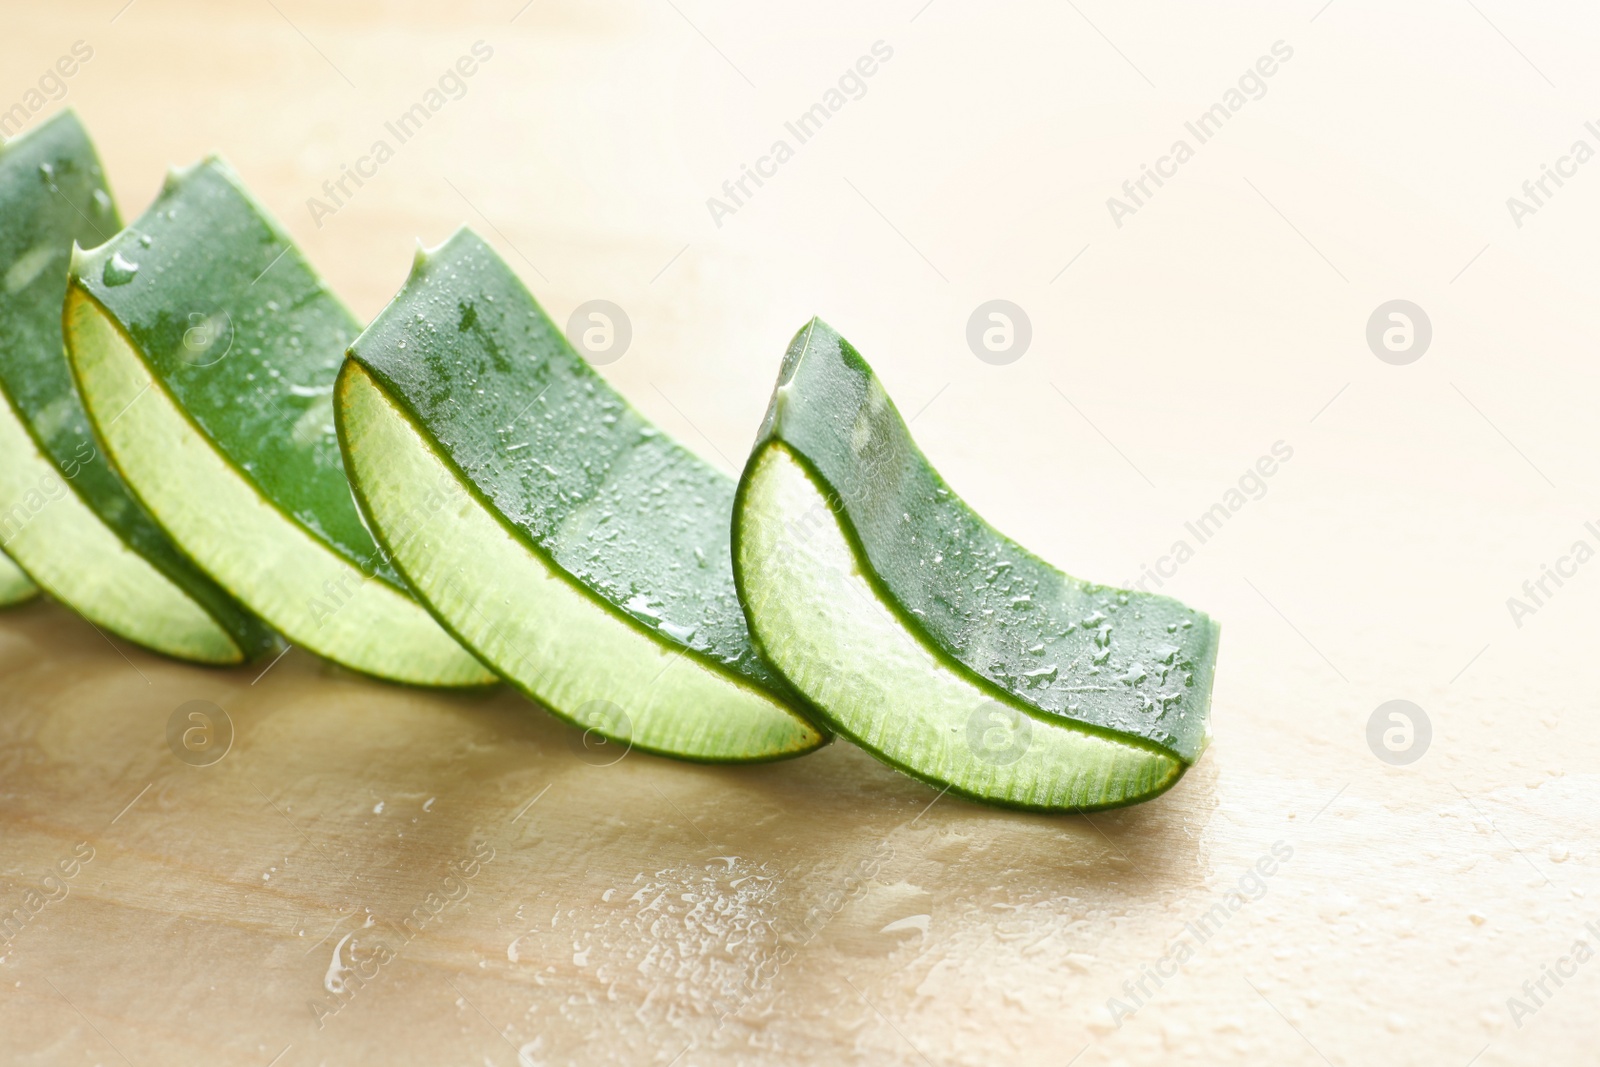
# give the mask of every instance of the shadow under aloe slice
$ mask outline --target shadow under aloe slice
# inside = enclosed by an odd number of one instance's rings
[[[230,664],[258,656],[274,642],[272,632],[180,553],[129,492],[100,451],[63,350],[62,309],[73,243],[100,244],[121,227],[94,148],[74,113],[65,110],[0,149],[0,437],[0,543],[29,578],[98,627],[158,652],[205,663]]]
[[[1218,631],[1211,619],[1169,598],[1086,583],[1066,576],[991,528],[951,491],[916,447],[904,422],[866,362],[836,332],[815,319],[792,341],[761,432],[739,485],[733,532],[734,569],[756,646],[829,725],[899,770],[975,800],[1033,810],[1092,810],[1143,801],[1169,788],[1200,755],[1209,737],[1208,714]]]
[[[73,370],[95,427],[132,490],[166,532],[201,568],[295,644],[352,669],[392,681],[439,687],[493,684],[494,675],[455,642],[411,596],[370,537],[351,497],[333,425],[332,392],[344,351],[360,327],[279,227],[253,199],[226,165],[213,158],[172,176],[150,208],[125,230],[93,250],[75,252],[64,315]]]
[[[462,642],[530,697],[589,732],[659,754],[701,761],[760,761],[800,755],[828,737],[798,711],[785,684],[754,652],[734,590],[728,540],[734,483],[647,423],[577,355],[504,262],[474,234],[463,229],[438,249],[420,253],[401,292],[356,341],[338,382],[337,416],[352,481],[369,523],[419,597]]]

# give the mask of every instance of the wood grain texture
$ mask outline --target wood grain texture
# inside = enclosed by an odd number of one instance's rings
[[[399,287],[414,248],[469,222],[519,271],[558,322],[596,297],[627,309],[634,341],[603,373],[646,414],[730,474],[743,462],[788,336],[819,313],[867,354],[948,482],[1002,530],[1078,576],[1129,582],[1186,543],[1161,586],[1222,622],[1212,748],[1179,787],[1147,806],[1086,819],[996,813],[928,791],[840,743],[800,762],[746,769],[690,767],[632,752],[604,767],[547,714],[508,693],[442,696],[345,676],[297,650],[268,670],[202,671],[115,645],[57,606],[38,603],[0,614],[0,925],[0,1046],[4,1063],[413,1064],[1073,1063],[1580,1063],[1592,1050],[1592,962],[1534,999],[1521,987],[1595,935],[1596,694],[1591,662],[1598,577],[1579,564],[1517,621],[1506,603],[1595,534],[1596,263],[1588,246],[1600,209],[1583,169],[1515,226],[1505,200],[1588,134],[1567,102],[1593,93],[1576,13],[1430,12],[1235,4],[1183,12],[1154,6],[812,4],[771,10],[699,2],[91,0],[11,7],[0,35],[1,115],[82,39],[94,56],[60,84],[96,136],[125,215],[137,215],[171,166],[220,150],[364,320]],[[1293,50],[1214,134],[1117,224],[1106,207],[1279,42]],[[494,54],[333,213],[310,206],[481,40]],[[1372,310],[1395,297],[1420,303],[1434,324],[1430,351],[1403,368],[1375,359],[1364,336]],[[1034,339],[1020,360],[994,367],[967,347],[968,316],[995,297],[1027,309]],[[1365,738],[1375,708],[1403,697],[1429,715],[1432,745],[1409,767],[1381,762]],[[192,767],[167,746],[168,722],[191,700],[225,709],[235,738],[219,763]],[[834,89],[843,103],[718,224],[707,205]],[[893,51],[867,78],[840,81],[881,40]],[[1267,478],[1249,474],[1279,441],[1293,451]],[[1202,539],[1189,525],[1220,503],[1228,516]]]

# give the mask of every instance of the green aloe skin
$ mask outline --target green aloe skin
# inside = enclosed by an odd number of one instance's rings
[[[1168,598],[1087,583],[1068,577],[994,530],[956,496],[927,462],[870,367],[838,333],[816,319],[798,333],[786,356],[774,396],[739,487],[733,531],[734,567],[744,608],[759,649],[828,724],[901,771],[973,799],[1034,810],[1090,810],[1138,802],[1170,788],[1205,748],[1218,628],[1208,617]]]
[[[935,786],[986,803],[1038,811],[1096,810],[1144,801],[1172,787],[1206,747],[1218,626],[1174,599],[1078,581],[987,525],[939,478],[863,357],[819,319],[795,335],[747,466],[736,484],[646,422],[577,354],[505,263],[469,229],[417,257],[405,286],[365,332],[229,168],[216,158],[171,175],[154,205],[123,230],[90,141],[68,111],[0,148],[0,577],[0,607],[46,591],[106,630],[167,654],[209,663],[237,663],[273,647],[272,625],[293,642],[358,671],[409,684],[474,687],[501,678],[620,753],[632,748],[704,762],[760,762],[805,754],[840,732],[889,765]]]
[[[99,447],[63,351],[62,308],[73,244],[101,244],[122,227],[93,146],[73,112],[66,110],[0,149],[0,437],[0,543],[31,580],[102,629],[167,655],[216,664],[238,663],[264,652],[273,642],[272,633],[177,549],[129,493]]]
[[[828,735],[805,718],[783,680],[755,653],[735,591],[728,547],[734,483],[646,422],[580,358],[503,261],[473,233],[463,230],[438,249],[420,253],[403,290],[356,341],[338,384],[339,429],[356,492],[369,523],[411,586],[445,626],[522,691],[573,723],[614,742],[688,760],[746,762],[796,756],[822,745]]]
[[[92,250],[75,252],[63,315],[73,369],[97,431],[134,493],[175,542],[211,576],[295,644],[353,669],[392,681],[439,686],[490,685],[495,676],[440,628],[409,593],[364,526],[351,496],[333,425],[332,392],[344,350],[360,330],[357,322],[224,162],[213,158],[172,176],[149,209],[124,230]]]

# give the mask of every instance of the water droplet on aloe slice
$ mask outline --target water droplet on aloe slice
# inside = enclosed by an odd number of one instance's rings
[[[771,406],[740,484],[734,531],[734,566],[745,611],[760,650],[830,725],[899,770],[977,800],[1035,810],[1087,810],[1138,802],[1171,787],[1205,746],[1217,627],[1207,617],[1169,598],[1096,585],[1066,576],[995,531],[949,490],[921,452],[864,359],[828,326],[816,320],[797,335],[786,356]]]
[[[469,230],[439,248],[420,255],[402,291],[355,343],[338,385],[336,412],[353,483],[370,525],[410,584],[446,627],[518,688],[584,730],[586,753],[604,737],[608,754],[639,749],[693,760],[746,762],[802,755],[828,737],[798,711],[787,685],[755,655],[734,590],[728,543],[733,481],[651,427],[576,352],[502,260]]]
[[[264,653],[274,640],[270,630],[186,559],[144,512],[102,454],[62,349],[62,307],[74,245],[99,246],[121,227],[91,143],[75,115],[65,110],[0,149],[0,411],[0,542],[32,580],[101,629],[165,654],[210,663],[232,663]],[[106,263],[113,282],[132,280],[132,263]]]
[[[146,214],[99,249],[77,256],[66,301],[69,351],[89,413],[129,485],[156,520],[198,565],[293,643],[353,669],[390,680],[422,685],[467,686],[491,684],[495,676],[454,640],[411,596],[365,529],[351,496],[333,426],[331,392],[344,350],[360,327],[277,225],[220,160],[212,159],[174,174]]]

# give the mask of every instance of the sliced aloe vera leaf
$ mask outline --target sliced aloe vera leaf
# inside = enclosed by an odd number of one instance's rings
[[[8,607],[27,601],[37,595],[38,589],[10,559],[0,553],[0,607]]]
[[[360,326],[222,161],[211,159],[170,177],[158,200],[128,228],[94,250],[75,252],[64,312],[71,363],[95,427],[130,487],[174,541],[209,574],[294,643],[352,669],[394,681],[439,686],[489,685],[495,676],[450,637],[409,594],[371,539],[352,500],[333,426],[332,389],[344,350]]]
[[[100,452],[63,351],[62,304],[74,242],[100,243],[121,227],[93,146],[73,113],[66,110],[0,149],[0,457],[0,544],[32,580],[99,627],[156,651],[208,663],[234,663],[263,653],[275,639],[269,630],[183,556],[137,503]]]
[[[1138,802],[1168,789],[1200,754],[1209,736],[1208,713],[1218,629],[1209,618],[1169,598],[1085,583],[1068,577],[994,530],[957,497],[930,466],[869,366],[837,333],[815,319],[790,344],[769,411],[740,483],[733,532],[734,570],[757,646],[830,725],[899,770],[973,799],[1035,810],[1089,810]]]
[[[419,254],[403,290],[356,341],[338,384],[339,431],[358,498],[374,532],[414,590],[451,632],[527,695],[589,732],[659,754],[704,761],[759,761],[798,755],[819,746],[827,736],[795,709],[785,683],[754,654],[733,587],[728,536],[734,483],[644,421],[576,354],[502,259],[465,229],[438,249]]]

